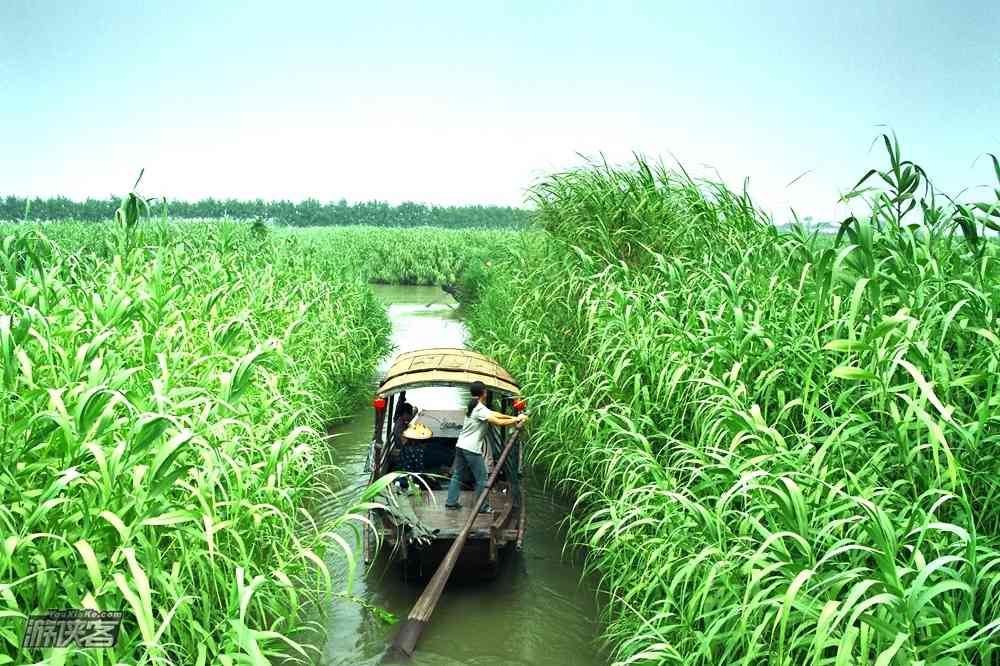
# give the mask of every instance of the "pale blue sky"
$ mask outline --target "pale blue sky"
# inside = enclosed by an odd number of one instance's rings
[[[886,122],[899,134],[905,154],[923,164],[946,192],[990,182],[991,167],[978,155],[1000,151],[1000,10],[994,0],[978,2],[703,2],[689,3],[421,2],[34,2],[3,0],[0,11],[0,194],[103,196],[129,188],[140,167],[146,167],[143,192],[177,198],[291,198],[518,204],[526,187],[545,172],[580,162],[577,153],[627,160],[631,151],[677,158],[700,174],[708,164],[735,186],[749,175],[751,193],[780,219],[792,205],[803,215],[839,216],[835,198],[883,156],[868,147]],[[787,183],[809,168],[814,172],[788,188]]]

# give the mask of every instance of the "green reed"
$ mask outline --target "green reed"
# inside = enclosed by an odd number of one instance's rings
[[[330,421],[352,413],[388,343],[388,320],[367,285],[331,276],[306,243],[229,223],[171,224],[164,219],[139,221],[139,202],[129,198],[118,225],[64,223],[3,226],[0,265],[0,477],[0,663],[266,664],[280,654],[307,664],[317,657],[302,636],[315,627],[316,606],[331,592],[323,554],[332,547],[350,558],[356,545],[344,540],[340,523],[358,520],[372,491],[332,524],[316,524],[304,508],[325,489],[322,480],[331,467],[325,428]],[[46,609],[85,608],[127,611],[117,649],[19,651],[26,616]]]
[[[474,346],[493,355],[519,377],[534,411],[533,459],[577,499],[569,523],[571,541],[588,547],[587,568],[599,573],[606,596],[607,634],[618,664],[908,664],[912,665],[989,664],[1000,658],[1000,506],[994,500],[1000,488],[1000,393],[995,389],[1000,353],[998,245],[984,232],[1000,223],[1000,189],[994,201],[958,205],[935,193],[922,169],[900,157],[898,142],[885,136],[889,166],[868,174],[847,197],[869,202],[870,216],[846,219],[835,242],[800,227],[781,234],[745,195],[640,161],[630,169],[598,164],[548,177],[534,191],[537,222],[547,230],[544,240],[526,245],[482,284],[469,321]]]

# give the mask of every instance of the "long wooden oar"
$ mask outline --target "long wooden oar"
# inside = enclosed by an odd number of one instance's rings
[[[520,433],[522,424],[516,424],[487,481],[483,491],[476,501],[466,522],[422,594],[413,607],[406,621],[396,635],[386,655],[386,659],[409,659],[415,651],[417,641],[427,625],[446,584],[457,562],[469,533],[481,507],[485,501]]]

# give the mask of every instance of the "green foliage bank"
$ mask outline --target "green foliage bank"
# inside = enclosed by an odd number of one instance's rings
[[[890,165],[868,177],[853,194],[871,204],[871,217],[846,221],[835,244],[799,229],[782,235],[755,209],[748,197],[640,162],[626,170],[598,165],[552,176],[534,190],[537,218],[547,234],[485,279],[469,322],[476,347],[495,356],[520,378],[537,418],[531,451],[553,479],[578,497],[569,530],[608,591],[608,636],[619,664],[921,665],[994,664],[1000,656],[1000,394],[996,387],[1000,368],[1000,255],[983,233],[1000,227],[999,199],[967,206],[941,202],[918,166],[902,159],[896,142],[886,137]]]
[[[244,224],[173,225],[136,220],[142,201],[130,195],[116,224],[0,225],[0,526],[0,663],[262,664],[279,653],[308,662],[316,657],[299,644],[320,599],[330,593],[323,552],[332,547],[351,557],[351,545],[337,534],[342,517],[326,525],[313,524],[305,510],[313,496],[324,491],[324,474],[330,470],[325,429],[330,420],[350,414],[388,345],[388,319],[366,284],[329,273],[297,238],[278,238]],[[126,611],[117,649],[19,651],[26,616],[61,607]]]
[[[333,229],[312,229],[281,232],[308,241],[309,250],[330,273],[342,275],[346,278],[359,278],[376,283],[414,285],[453,285],[460,282],[466,282],[500,257],[509,254],[508,247],[526,233],[511,230],[416,228],[381,228],[358,226]]]

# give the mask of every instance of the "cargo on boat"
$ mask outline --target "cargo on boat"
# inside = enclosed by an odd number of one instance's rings
[[[394,561],[401,562],[408,573],[424,577],[432,574],[468,519],[476,500],[472,475],[462,481],[458,510],[445,508],[447,492],[457,440],[466,416],[465,391],[452,408],[419,410],[402,431],[400,417],[411,410],[405,393],[426,387],[458,387],[465,390],[476,380],[487,388],[486,407],[505,414],[515,414],[524,408],[515,379],[492,359],[472,351],[455,348],[431,348],[400,354],[385,374],[372,401],[376,416],[367,469],[372,483],[391,472],[409,471],[411,475],[387,486],[384,508],[369,511],[372,528],[366,530],[366,562],[371,560],[373,539],[381,539],[381,551]],[[522,476],[522,442],[515,441],[487,498],[493,512],[477,514],[455,568],[467,575],[495,576],[502,550],[521,545],[525,528],[525,491]],[[491,474],[513,428],[487,425],[485,461]],[[418,459],[419,472],[413,472],[414,458]]]

